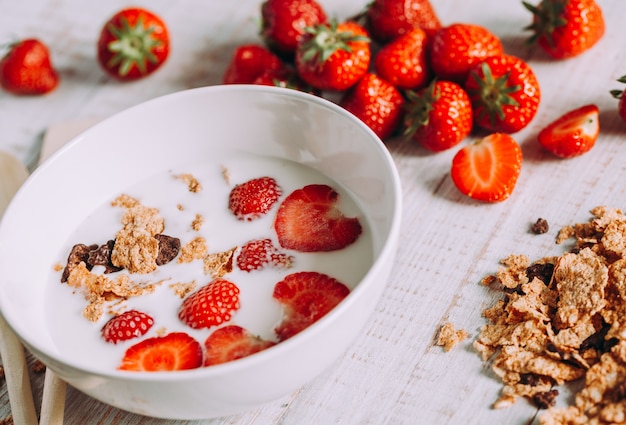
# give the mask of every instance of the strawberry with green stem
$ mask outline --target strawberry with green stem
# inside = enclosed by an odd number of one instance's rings
[[[477,64],[471,69],[465,82],[464,87],[469,94],[472,105],[475,124],[485,129],[496,132],[511,133],[517,132],[527,126],[535,116],[539,106],[541,93],[539,83],[530,66],[523,60],[514,56],[502,54],[489,57]]]
[[[471,132],[473,119],[471,103],[469,97],[463,88],[454,82],[437,80],[418,92],[409,91],[405,92],[408,98],[405,119],[405,135],[419,142],[426,148],[435,152],[446,150],[460,143]]]
[[[97,57],[99,63],[106,73],[121,81],[130,81],[145,77],[160,68],[169,56],[170,46],[169,31],[164,21],[158,15],[142,8],[128,8],[115,13],[102,28],[97,44]]]
[[[315,88],[322,90],[343,91],[353,86],[367,71],[371,60],[370,40],[364,28],[358,24],[350,21],[342,23],[333,22],[306,28],[305,33],[299,41],[295,59],[297,72],[304,81]]]
[[[618,106],[618,113],[624,122],[626,122],[626,102],[625,97],[626,89],[614,89],[609,92],[614,98],[619,99]],[[618,82],[626,84],[626,74],[617,80]]]
[[[556,59],[564,59],[580,55],[595,45],[603,36],[605,32],[605,24],[601,8],[594,0],[543,0],[535,6],[525,1],[521,2],[533,15],[533,22],[526,29],[534,32],[527,42],[531,45],[537,43],[550,55]]]

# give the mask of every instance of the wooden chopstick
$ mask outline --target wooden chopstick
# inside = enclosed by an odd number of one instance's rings
[[[19,340],[2,317],[0,315],[0,355],[2,359],[13,420],[15,424],[34,425],[38,424],[37,417],[26,359],[24,348]]]
[[[65,409],[66,385],[53,371],[48,368],[47,367],[45,376],[42,400],[41,412],[39,425],[63,425]]]

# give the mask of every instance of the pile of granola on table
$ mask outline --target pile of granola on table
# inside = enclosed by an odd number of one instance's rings
[[[504,259],[496,274],[485,278],[483,283],[504,292],[504,297],[482,313],[488,321],[473,344],[485,361],[492,360],[495,373],[501,378],[504,384],[500,397],[494,404],[495,408],[507,407],[514,403],[517,397],[528,397],[539,407],[548,410],[539,417],[542,425],[573,424],[603,424],[626,423],[626,216],[622,211],[601,206],[591,210],[593,216],[588,222],[562,228],[557,237],[557,244],[575,237],[574,249],[560,256],[545,257],[533,262],[523,255],[511,255]],[[566,407],[554,407],[558,391],[554,386],[581,379],[585,386],[576,393],[573,405]]]

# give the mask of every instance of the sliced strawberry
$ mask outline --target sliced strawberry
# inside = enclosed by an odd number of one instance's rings
[[[174,332],[161,337],[155,337],[146,339],[132,346],[126,352],[118,369],[132,371],[172,371],[198,368],[202,365],[203,355],[201,344],[188,334],[180,332]]]
[[[153,326],[154,322],[153,318],[146,313],[136,310],[129,310],[110,319],[103,327],[101,331],[105,341],[115,344],[119,342],[142,336]]]
[[[278,209],[274,224],[280,245],[284,248],[305,252],[331,251],[341,249],[355,242],[362,232],[362,227],[357,217],[348,218],[336,206],[339,196],[337,192],[327,185],[313,184],[294,191],[284,200]]]
[[[266,214],[278,200],[282,194],[282,189],[272,177],[256,178],[235,186],[231,191],[229,197],[228,206],[231,211],[238,219],[249,221],[259,218]]]
[[[590,104],[570,111],[551,123],[539,132],[538,139],[540,144],[549,151],[555,155],[564,158],[569,158],[581,155],[587,152],[594,146],[599,134],[599,110],[596,105]]]
[[[242,358],[261,351],[276,344],[275,342],[263,339],[251,333],[247,330],[237,325],[229,325],[218,329],[211,333],[204,343],[205,347],[205,355],[204,366],[209,366],[223,363]]]
[[[351,292],[348,287],[334,278],[318,272],[298,272],[289,275],[275,285],[273,296],[284,308],[283,321],[274,329],[280,341],[290,338],[315,322],[325,315],[347,296]]]
[[[233,283],[224,279],[215,279],[187,297],[183,302],[179,310],[178,315],[180,320],[192,328],[197,329],[219,325],[231,319],[231,314],[240,308],[239,299],[239,288]]]
[[[453,157],[451,176],[454,183],[461,192],[470,197],[481,201],[492,202],[503,201],[509,197],[515,186],[520,173],[523,158],[521,149],[517,142],[508,134],[500,133],[494,133],[463,148]]]
[[[246,243],[242,246],[237,259],[237,265],[240,270],[249,272],[253,270],[257,270],[262,269],[266,266],[270,266],[278,268],[289,268],[293,266],[294,257],[283,252],[272,243],[271,239],[267,238],[266,239],[252,240]]]

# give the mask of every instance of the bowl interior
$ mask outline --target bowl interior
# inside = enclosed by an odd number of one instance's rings
[[[249,86],[217,86],[185,91],[156,99],[125,111],[94,126],[69,143],[35,171],[13,200],[0,224],[0,310],[10,325],[28,346],[61,362],[71,364],[71,360],[56,351],[46,327],[46,290],[52,268],[58,261],[59,247],[83,220],[107,199],[111,199],[123,192],[131,184],[173,167],[212,158],[219,152],[240,152],[294,161],[319,171],[336,181],[349,192],[366,214],[370,225],[375,260],[388,248],[389,235],[399,226],[400,190],[397,172],[385,147],[366,126],[344,110],[325,100],[289,89]]]

